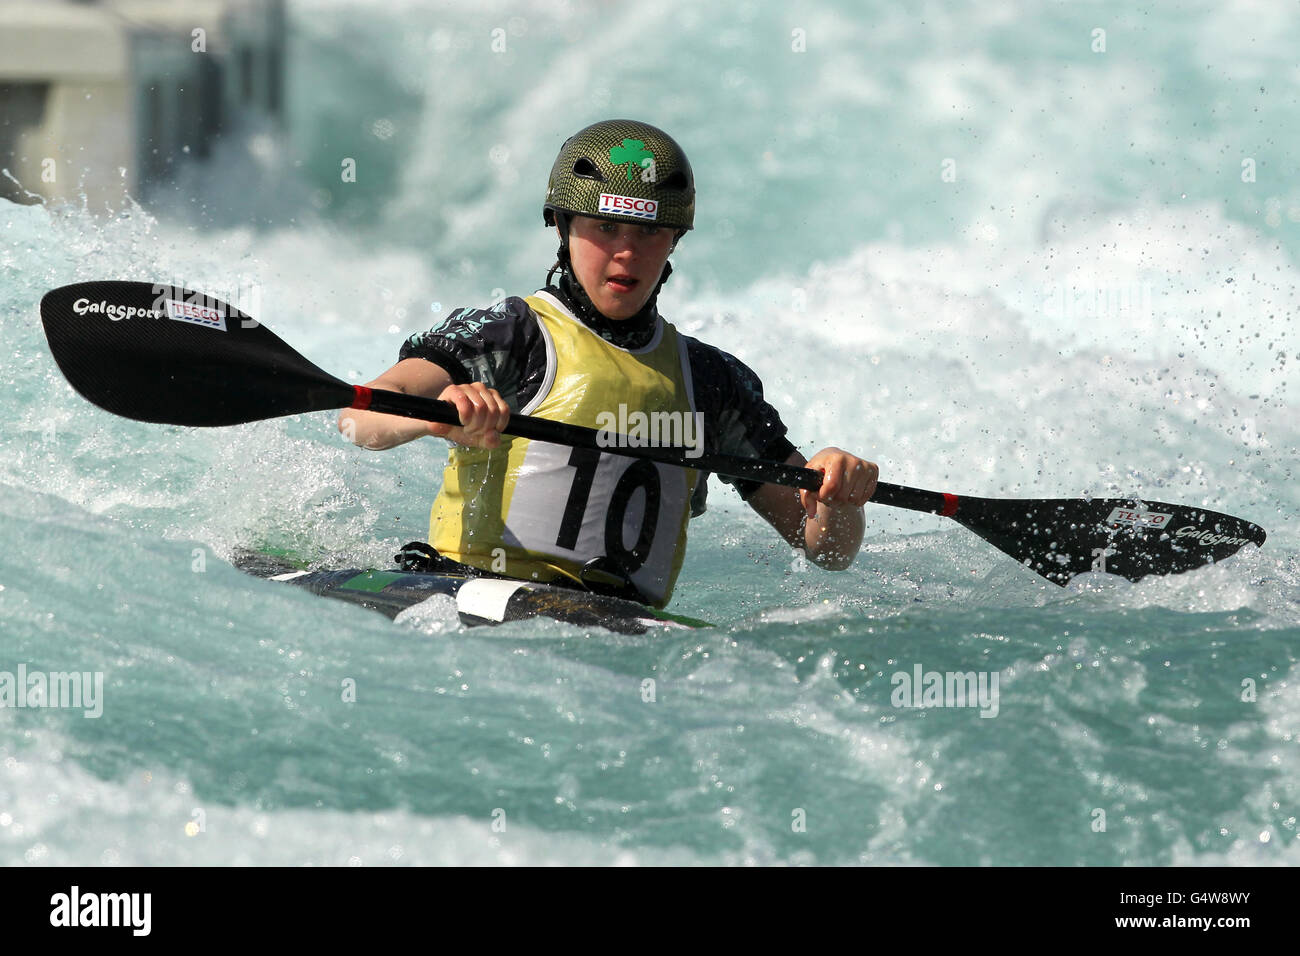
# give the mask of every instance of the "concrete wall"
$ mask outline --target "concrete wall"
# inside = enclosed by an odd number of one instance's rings
[[[127,41],[115,17],[98,8],[50,3],[0,3],[0,168],[6,168],[27,190],[52,199],[76,199],[83,187],[93,206],[120,204],[125,189],[135,185],[128,172],[134,164],[131,145],[121,126],[131,122]],[[0,195],[8,196],[18,188],[6,177],[0,181]],[[128,168],[126,178],[118,170]]]
[[[7,169],[21,186],[0,174],[0,197],[20,202],[84,200],[93,211],[119,209],[128,194],[146,203],[152,190],[169,178],[177,163],[207,158],[217,136],[248,114],[283,118],[284,0],[102,0],[96,4],[52,0],[6,0],[0,3],[0,169]],[[196,51],[195,31],[201,29],[206,50]]]

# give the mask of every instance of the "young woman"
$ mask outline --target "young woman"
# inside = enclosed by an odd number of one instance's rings
[[[338,427],[362,448],[385,449],[431,434],[455,443],[431,515],[432,567],[612,590],[661,607],[668,603],[684,556],[688,518],[704,512],[707,472],[500,435],[511,411],[594,428],[632,412],[702,419],[707,450],[802,465],[825,473],[818,492],[723,478],[794,547],[824,569],[848,568],[864,534],[861,507],[875,490],[877,465],[832,446],[805,460],[786,437],[786,427],[764,397],[758,377],[735,357],[678,332],[656,310],[657,293],[672,271],[667,258],[693,224],[695,191],[691,167],[679,145],[660,129],[637,121],[609,120],[585,128],[565,141],[551,172],[542,216],[560,237],[558,256],[545,288],[526,298],[511,297],[488,309],[462,309],[404,343],[397,364],[367,385],[446,400],[457,406],[462,425],[448,426],[366,411],[344,410]]]

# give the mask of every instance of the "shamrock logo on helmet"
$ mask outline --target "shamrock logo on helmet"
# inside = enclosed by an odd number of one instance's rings
[[[635,179],[635,170],[641,170],[642,182],[655,182],[655,159],[653,153],[647,148],[642,140],[634,139],[624,139],[621,146],[611,147],[609,151],[610,162],[615,166],[627,164],[627,178],[630,182]]]

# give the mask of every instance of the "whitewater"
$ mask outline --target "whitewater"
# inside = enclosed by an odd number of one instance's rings
[[[153,204],[117,211],[0,203],[0,372],[6,404],[0,450],[0,672],[103,674],[99,708],[0,707],[0,864],[582,864],[1297,865],[1300,794],[1300,394],[1296,376],[1300,219],[1294,115],[1300,23],[1269,3],[925,5],[810,4],[391,3],[291,2],[287,129],[240,129],[207,165],[187,164]],[[103,277],[177,284],[236,303],[321,367],[357,383],[393,365],[403,339],[455,309],[538,289],[555,253],[540,213],[546,174],[563,138],[591,121],[624,114],[667,128],[692,157],[699,193],[696,229],[681,242],[659,305],[670,322],[750,364],[805,455],[832,444],[877,461],[884,481],[989,497],[1129,496],[1208,507],[1262,524],[1270,538],[1217,566],[1135,584],[1096,573],[1057,588],[946,519],[868,505],[866,540],[851,570],[829,574],[804,562],[726,486],[713,483],[669,609],[717,622],[713,630],[629,637],[542,620],[466,630],[447,600],[389,619],[239,573],[229,561],[239,549],[287,550],[327,567],[386,567],[401,544],[425,537],[448,446],[431,438],[378,454],[347,445],[327,412],[214,430],[150,425],[109,416],[73,393],[49,356],[36,305],[49,288]],[[982,673],[997,707],[899,706],[897,674]],[[339,182],[340,158],[357,159],[357,183]]]

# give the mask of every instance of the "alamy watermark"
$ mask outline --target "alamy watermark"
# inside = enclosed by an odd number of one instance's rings
[[[134,936],[148,936],[151,931],[151,892],[94,893],[81,891],[79,885],[72,885],[68,893],[55,893],[50,899],[51,909],[49,920],[52,927],[117,927],[130,928]]]
[[[1043,286],[1041,305],[1044,314],[1050,318],[1064,320],[1124,319],[1150,323],[1154,317],[1154,293],[1151,283],[1126,284],[1082,281],[1069,283],[1057,282]]]
[[[996,717],[999,712],[999,674],[995,671],[946,672],[924,671],[922,664],[916,663],[911,672],[899,671],[891,675],[891,703],[896,708],[979,707],[981,719]]]
[[[55,708],[82,709],[85,718],[100,718],[103,712],[103,672],[56,672],[28,671],[26,664],[19,664],[16,672],[0,671],[0,708]]]
[[[596,414],[598,432],[596,442],[601,448],[624,447],[680,447],[685,449],[685,457],[693,459],[701,456],[704,451],[704,414],[700,412],[645,412],[637,410],[629,411],[627,405],[620,403],[617,413],[606,411]]]

